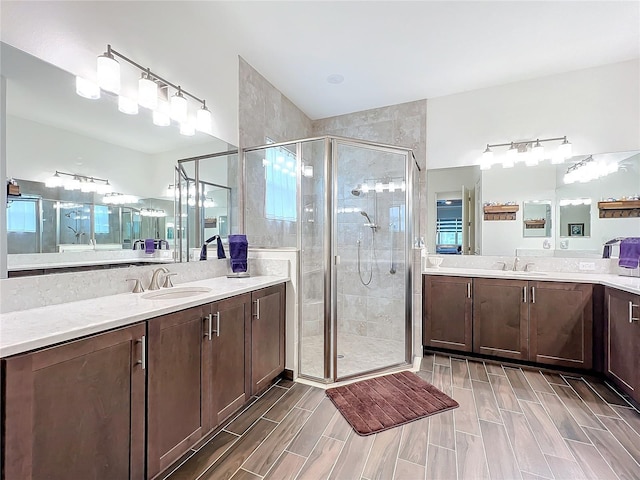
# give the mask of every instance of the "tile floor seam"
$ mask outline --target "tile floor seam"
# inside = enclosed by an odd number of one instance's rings
[[[575,394],[584,404],[588,410],[592,415],[593,416],[599,421],[598,417],[599,415],[594,412],[589,405],[582,397],[573,387],[569,382],[567,382],[569,387]],[[619,416],[615,417],[610,417],[606,415],[601,415],[610,418],[619,418]],[[615,410],[611,409],[613,412],[617,414]],[[605,424],[602,425],[608,430]],[[582,376],[579,380],[583,380]]]
[[[620,441],[617,437],[617,436],[612,433],[605,425],[606,430],[615,440],[622,448],[640,468],[640,462],[637,460],[635,458]],[[585,428],[589,428],[592,430],[600,430],[593,428],[589,427],[585,427]],[[597,450],[597,445],[596,448]]]
[[[521,474],[522,473],[527,473],[531,475],[533,475],[537,477],[549,480],[555,480],[555,476],[552,471],[550,467],[550,471],[551,471],[553,476],[549,477],[542,475],[538,474],[540,473],[531,472],[527,470],[520,469]],[[548,466],[548,462],[546,458],[548,456],[544,454],[542,455],[545,457],[545,461]],[[560,458],[562,457],[558,457],[556,458]]]
[[[453,430],[453,440],[454,444],[455,460],[456,478],[460,477],[459,476],[458,465],[458,457],[456,437],[456,426],[455,413],[452,413],[453,425],[452,424]],[[451,358],[450,360],[451,366],[450,371],[451,393],[453,395],[454,386],[453,377],[453,364]],[[469,383],[471,383],[470,374],[466,360],[465,359],[464,365],[469,375]],[[472,390],[471,392],[472,396],[473,394]]]
[[[615,478],[615,480],[620,480],[620,478],[617,474],[611,467],[608,462],[604,459],[604,457],[600,451],[599,451],[595,445],[591,445],[595,450],[598,455],[605,463],[609,468],[610,471],[614,474]],[[569,446],[568,441],[570,441],[582,444],[583,445],[587,445],[582,442],[579,442],[574,440],[570,440],[564,439],[565,443],[569,449],[573,456],[573,451]],[[580,462],[578,462],[578,464],[582,469]]]
[[[609,458],[603,454],[594,442],[594,447],[600,454],[610,468],[619,479],[621,479],[620,475],[615,471],[614,466],[607,458]],[[619,441],[611,432],[607,430],[608,433],[613,436],[614,440],[618,442],[622,448],[625,453],[627,453],[636,464],[640,465]],[[602,431],[602,430],[590,428],[591,427],[584,427],[590,430]]]
[[[517,469],[520,473],[520,478],[522,478],[522,470],[516,454],[515,448],[509,435],[507,431],[507,426],[502,415],[502,410],[513,413],[519,413],[517,412],[511,412],[510,410],[502,409],[498,408],[501,417],[503,421],[501,424],[504,430],[504,435],[506,436],[507,442],[510,447]]]
[[[473,401],[476,412],[476,417],[478,430],[480,433],[481,442],[482,446],[483,454],[485,461],[485,465],[487,474],[490,479],[489,462],[485,446],[485,442],[480,423],[479,412],[477,403],[474,395],[472,394]],[[484,363],[482,363],[483,367],[486,373],[486,368],[484,367]],[[472,392],[473,390],[473,380],[472,383]],[[491,382],[486,382],[489,383],[489,387]]]
[[[564,408],[571,417],[577,426],[581,429],[583,434],[590,440],[590,445],[594,445],[586,433],[583,429],[589,427],[584,427],[578,423],[570,410],[566,406],[560,397],[554,392],[552,395],[556,397],[562,404]],[[580,443],[586,443],[581,441],[566,437],[560,432],[561,438],[579,442]],[[541,402],[543,407],[547,413],[548,416],[553,420],[549,411],[543,402]],[[555,426],[555,422],[554,423]]]
[[[400,433],[400,437],[398,445],[398,451],[396,452],[394,466],[392,475],[392,479],[395,479],[398,464],[400,451],[400,447],[402,446],[402,441],[405,431],[405,427],[406,426],[402,425]]]
[[[342,453],[347,443],[347,440],[343,440],[345,441],[342,441],[342,445],[340,451],[336,457],[336,458],[327,476],[327,479],[331,477],[331,475],[335,469],[335,468]],[[338,440],[331,437],[326,437],[328,438],[332,438],[334,440]],[[347,436],[348,440],[349,436]]]
[[[556,392],[555,396],[561,401],[565,408],[569,413],[580,428],[592,428],[594,427],[588,427],[585,425],[581,425],[577,418],[575,417],[569,408],[567,404]],[[605,429],[605,432],[609,430],[603,425]],[[597,430],[601,430],[602,432],[602,429],[595,428]],[[581,397],[579,401],[582,401]]]

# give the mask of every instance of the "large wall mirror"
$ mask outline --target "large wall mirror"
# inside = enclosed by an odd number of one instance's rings
[[[598,257],[602,255],[604,243],[618,237],[639,236],[640,220],[631,210],[603,213],[597,205],[601,202],[638,199],[640,192],[640,151],[630,151],[576,156],[559,165],[551,165],[548,161],[532,168],[517,164],[512,168],[503,168],[498,165],[482,172],[477,166],[430,170],[427,173],[427,212],[428,226],[427,246],[430,252],[453,253],[439,249],[440,227],[437,206],[442,194],[450,198],[453,192],[466,190],[470,216],[466,229],[460,224],[457,235],[469,237],[474,246],[468,252],[485,255],[536,255],[570,257]],[[512,202],[518,207],[511,220],[505,216],[484,216],[483,204],[503,204]],[[587,173],[568,183],[567,173],[585,168]],[[463,192],[456,198],[465,198]]]
[[[235,147],[208,134],[197,132],[191,136],[181,135],[176,123],[162,128],[153,124],[151,111],[141,108],[138,115],[128,115],[118,111],[117,97],[103,91],[100,99],[90,100],[76,95],[75,76],[7,44],[0,43],[1,73],[6,79],[6,140],[7,176],[16,180],[20,190],[20,196],[9,196],[7,204],[7,260],[9,275],[38,268],[118,263],[173,262],[176,258],[182,233],[178,229],[175,167],[179,159],[197,158],[211,187],[201,199],[207,206],[207,225],[201,225],[203,231],[214,226],[218,233],[228,232],[232,221],[230,196],[237,195],[237,155],[216,155],[222,152],[232,153]],[[115,194],[108,195],[47,186],[45,182],[57,172],[97,179],[108,180]],[[224,195],[214,190],[223,189]]]

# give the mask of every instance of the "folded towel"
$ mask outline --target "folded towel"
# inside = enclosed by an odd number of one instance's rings
[[[620,243],[620,247],[619,266],[626,268],[638,268],[640,261],[640,237],[632,237],[623,239]]]
[[[145,249],[145,253],[148,254],[153,254],[155,251],[155,240],[153,239],[145,239],[144,241]]]
[[[218,259],[222,259],[226,257],[224,249],[220,235],[214,235],[205,241],[201,249],[200,260],[207,260],[207,245],[213,241],[217,239],[217,255]]]
[[[231,260],[231,268],[234,273],[245,272],[247,271],[247,262],[248,244],[246,235],[229,235],[229,248]]]

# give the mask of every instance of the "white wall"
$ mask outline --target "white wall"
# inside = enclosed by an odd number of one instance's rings
[[[573,145],[574,154],[586,154],[640,149],[640,59],[613,64],[437,98],[429,99],[427,103],[427,168],[437,168],[477,164],[486,144],[562,136],[566,135]]]

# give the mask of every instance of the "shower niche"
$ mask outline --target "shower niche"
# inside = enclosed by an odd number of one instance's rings
[[[245,231],[252,246],[276,248],[293,247],[300,251],[298,370],[301,376],[327,382],[332,382],[411,363],[411,309],[412,291],[411,280],[412,230],[411,213],[416,165],[410,149],[337,137],[320,137],[245,149],[244,153],[247,193],[245,197]]]

